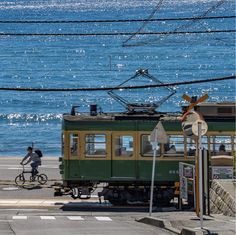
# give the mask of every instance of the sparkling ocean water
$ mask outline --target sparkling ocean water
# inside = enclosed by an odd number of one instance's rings
[[[164,82],[184,81],[229,76],[235,73],[235,35],[231,33],[218,33],[216,34],[206,34],[134,36],[128,43],[129,47],[122,47],[122,43],[130,36],[96,36],[90,37],[68,36],[59,37],[51,36],[0,36],[0,87],[27,87],[62,88],[116,86],[133,75],[137,69],[142,68],[148,69],[150,74]],[[61,117],[63,113],[70,112],[71,105],[80,105],[80,111],[87,111],[89,104],[97,103],[106,111],[120,111],[124,109],[108,96],[106,92],[54,92],[48,93],[0,91],[0,156],[21,156],[25,154],[25,148],[33,142],[42,150],[46,156],[60,156]],[[0,20],[80,20],[147,19],[160,1],[148,0],[42,0],[0,0]],[[135,32],[142,26],[143,22],[128,22],[126,23],[94,23],[46,24],[38,23],[30,24],[0,23],[0,34],[5,33],[90,33],[113,32]],[[219,102],[235,100],[235,84],[234,80],[176,87],[177,93],[160,108],[161,111],[180,111],[180,107],[183,102],[181,97],[184,92],[190,95],[201,95],[207,92],[210,97],[209,101]],[[153,18],[173,18],[202,16],[207,10],[221,1],[201,0],[164,0],[159,10],[154,14]],[[151,22],[145,25],[141,32],[174,31],[177,27],[181,27],[178,31],[217,30],[235,29],[235,19],[212,19],[196,21],[186,28],[181,26],[190,22],[174,21]],[[161,95],[165,94],[164,89],[147,89],[146,90],[124,91],[117,92],[128,100],[146,102],[159,100]],[[235,15],[235,0],[228,0],[212,11],[208,12],[207,16],[228,16]],[[133,81],[132,85],[148,83],[151,81]]]

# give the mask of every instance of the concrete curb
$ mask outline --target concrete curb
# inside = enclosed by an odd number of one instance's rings
[[[208,234],[207,231],[199,229],[199,230],[186,227],[183,227],[181,231],[173,227],[169,221],[167,220],[157,218],[153,217],[143,217],[145,218],[137,219],[135,220],[138,222],[139,222],[147,224],[161,228],[165,229],[166,230],[170,231],[176,234],[185,235],[203,235]]]
[[[145,218],[138,219],[135,221],[147,224],[161,228],[165,229],[172,232],[176,234],[180,234],[181,232],[181,231],[171,226],[170,222],[166,220],[162,219],[160,219],[152,217],[143,217]]]
[[[207,232],[200,229],[198,230],[190,228],[184,227],[183,227],[180,234],[183,235],[203,235],[208,234]]]

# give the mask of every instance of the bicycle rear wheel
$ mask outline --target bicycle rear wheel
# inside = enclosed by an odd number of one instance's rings
[[[42,185],[46,183],[48,179],[47,175],[43,174],[38,175],[38,178],[37,179],[40,185],[41,184]]]
[[[15,181],[16,185],[21,186],[23,186],[25,182],[25,178],[23,174],[19,174],[15,179]]]

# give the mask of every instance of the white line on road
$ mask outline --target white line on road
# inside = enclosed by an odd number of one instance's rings
[[[20,189],[17,187],[4,187],[6,188],[2,188],[2,190],[7,191],[11,191]]]
[[[19,170],[23,168],[15,167],[6,168],[9,170]]]
[[[85,219],[80,216],[67,216],[68,219],[74,221],[85,221],[83,220]]]
[[[21,169],[23,168],[18,165],[10,165],[6,164],[5,166],[5,164],[1,164],[0,167],[0,168],[4,169],[8,168],[13,169]],[[59,166],[55,165],[57,166],[53,165],[43,165],[39,167],[41,168],[45,168],[54,169],[58,169]],[[26,168],[28,168],[26,169],[30,168],[29,164]]]
[[[66,216],[67,219],[71,221],[84,221],[85,219],[81,216]],[[109,217],[97,216],[99,217],[93,217],[98,221],[111,221],[113,220]],[[13,218],[11,219],[16,220],[27,220],[28,218],[28,216],[22,216],[24,215],[18,216],[20,215],[16,215],[11,217]],[[43,220],[56,220],[56,217],[54,216],[40,216],[40,219]]]
[[[27,216],[12,216],[12,219],[15,220],[26,220],[27,218]]]
[[[2,209],[0,207],[0,211],[31,211],[29,212],[34,211],[38,211],[36,212],[41,211],[48,211],[48,209],[26,209],[16,208]]]
[[[96,217],[95,216],[96,220],[101,221],[112,221],[112,219],[108,217]]]
[[[57,219],[53,216],[40,216],[41,220],[54,220]]]

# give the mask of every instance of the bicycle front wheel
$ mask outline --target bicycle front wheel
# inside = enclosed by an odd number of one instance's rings
[[[48,179],[48,177],[44,174],[40,174],[39,176],[38,174],[38,179],[37,179],[40,185],[41,184],[42,185],[46,183]]]
[[[23,174],[18,175],[15,179],[15,181],[16,185],[21,186],[23,186],[25,182],[25,178]]]

